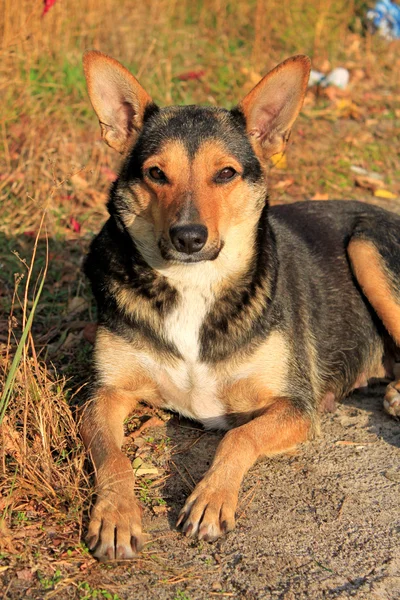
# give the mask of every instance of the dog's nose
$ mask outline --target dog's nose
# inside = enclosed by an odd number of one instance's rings
[[[177,251],[187,254],[191,254],[199,252],[204,246],[207,240],[208,234],[207,228],[203,225],[199,225],[177,225],[170,228],[169,233],[172,243]]]

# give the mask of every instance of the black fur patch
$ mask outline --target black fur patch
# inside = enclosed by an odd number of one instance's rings
[[[213,363],[225,359],[240,351],[254,349],[263,340],[274,325],[274,311],[270,309],[275,294],[277,267],[275,240],[268,222],[268,207],[266,202],[255,233],[256,241],[253,261],[248,272],[243,274],[239,281],[215,301],[204,321],[200,333],[200,357],[205,362]]]
[[[107,222],[100,233],[93,241],[84,265],[84,270],[91,282],[93,291],[98,307],[98,315],[99,323],[130,341],[136,335],[141,334],[160,351],[164,353],[169,353],[176,357],[180,357],[178,350],[161,335],[155,327],[151,327],[146,321],[128,313],[120,307],[113,291],[116,285],[121,288],[126,287],[130,292],[139,296],[147,307],[152,311],[155,322],[160,324],[164,316],[173,309],[177,301],[177,290],[168,284],[167,279],[159,275],[148,266],[137,249],[132,239],[119,222],[112,216]]]
[[[145,160],[160,151],[164,143],[171,140],[178,140],[184,144],[190,158],[193,158],[202,143],[213,139],[225,145],[227,152],[236,158],[243,166],[243,177],[252,182],[257,181],[262,175],[260,164],[253,151],[250,143],[246,134],[244,118],[239,110],[231,111],[211,107],[185,106],[183,107],[171,107],[159,109],[152,109],[144,124],[142,131],[123,168],[123,178],[130,181],[142,178],[142,166]]]

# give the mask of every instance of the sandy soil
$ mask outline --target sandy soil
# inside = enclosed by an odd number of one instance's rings
[[[191,429],[193,424],[172,419],[165,427],[148,431],[158,437],[169,436],[174,446],[172,474],[161,493],[169,508],[165,514],[156,516],[149,510],[145,510],[145,527],[154,540],[147,552],[154,552],[151,565],[117,567],[119,583],[118,595],[122,598],[161,599],[202,599],[218,597],[257,599],[361,599],[398,600],[400,596],[400,423],[384,414],[381,407],[384,387],[375,386],[366,393],[357,392],[337,409],[337,413],[323,417],[323,434],[319,439],[302,447],[294,454],[264,460],[251,469],[243,484],[237,529],[223,539],[212,544],[193,542],[182,537],[174,528],[176,517],[193,480],[197,481],[208,466],[220,436]],[[171,573],[161,578],[157,566]]]

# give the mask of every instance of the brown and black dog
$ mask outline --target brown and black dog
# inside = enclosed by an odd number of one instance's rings
[[[88,545],[99,559],[131,558],[142,547],[141,510],[134,494],[134,476],[129,459],[122,453],[123,422],[139,401],[176,411],[209,427],[229,430],[221,441],[212,465],[183,507],[177,523],[186,535],[210,541],[234,528],[239,488],[246,472],[259,457],[283,452],[316,435],[320,408],[342,398],[371,377],[392,372],[400,338],[400,218],[381,209],[358,202],[307,202],[268,208],[266,177],[270,157],[283,150],[302,104],[309,76],[310,60],[304,56],[294,56],[274,69],[233,110],[195,106],[158,108],[138,82],[119,62],[97,51],[89,51],[83,59],[89,94],[107,144],[126,155],[119,177],[112,187],[108,206],[110,218],[92,244],[85,266],[98,306],[98,330],[95,348],[96,386],[83,418],[82,435],[94,461],[97,477],[97,498],[89,524]],[[395,382],[389,385],[384,404],[388,414],[400,416],[400,384]]]

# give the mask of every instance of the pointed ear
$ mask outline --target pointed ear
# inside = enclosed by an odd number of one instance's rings
[[[255,152],[260,159],[265,161],[273,155],[283,151],[290,134],[291,128],[302,106],[307,87],[310,70],[310,60],[307,56],[299,55],[288,59],[269,72],[249,93],[238,106],[245,116],[247,131]]]
[[[98,51],[89,51],[84,54],[83,61],[84,69],[90,100],[100,122],[102,137],[109,146],[122,153],[127,150],[142,127],[145,108],[153,102],[151,98],[131,73],[116,60]]]

